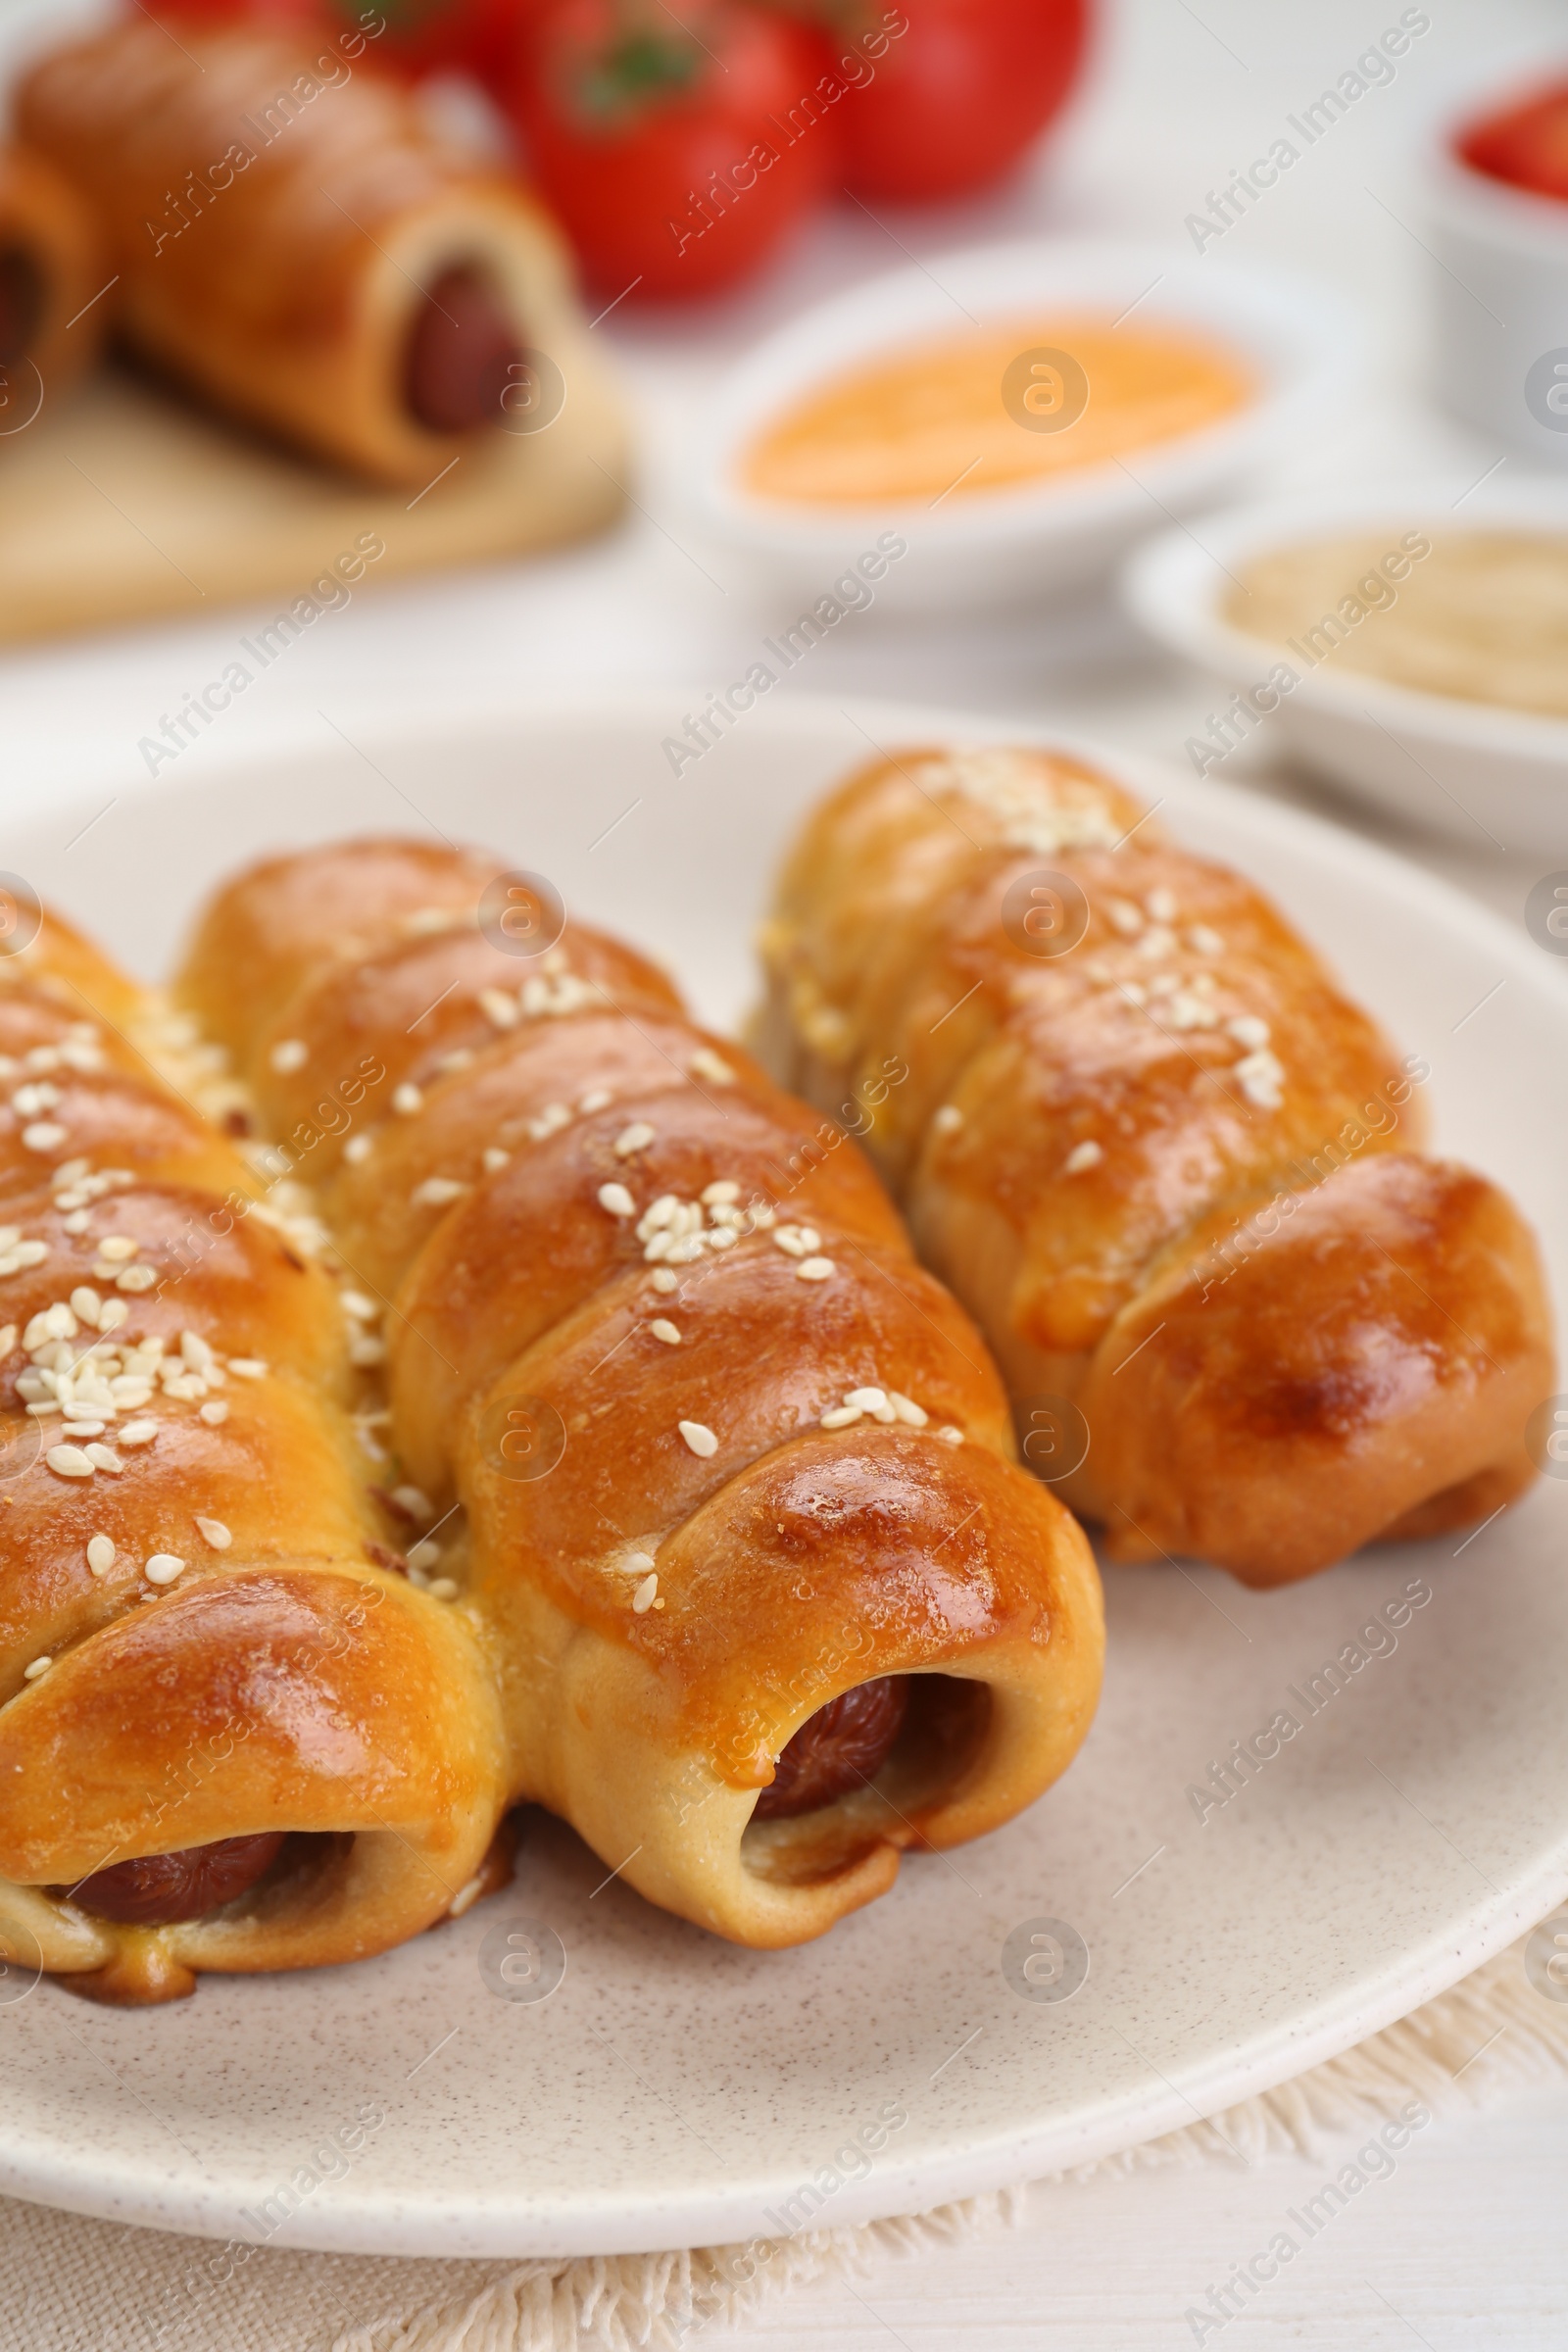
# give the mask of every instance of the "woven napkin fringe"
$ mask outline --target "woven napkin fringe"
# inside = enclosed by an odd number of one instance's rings
[[[803,2231],[787,2238],[679,2253],[521,2263],[465,2295],[438,2297],[411,2313],[388,2316],[334,2338],[333,2352],[684,2352],[701,2330],[743,2317],[768,2296],[826,2275],[863,2276],[885,2255],[928,2250],[1018,2220],[1027,2191],[1018,2187],[855,2230]],[[1327,2143],[1417,2097],[1437,2115],[1471,2106],[1503,2089],[1568,2079],[1568,2005],[1544,1998],[1526,1980],[1522,1939],[1445,1993],[1361,2044],[1293,2080],[1202,2122],[1054,2179],[1080,2180],[1158,2166],[1194,2166],[1294,2153],[1315,2157]]]

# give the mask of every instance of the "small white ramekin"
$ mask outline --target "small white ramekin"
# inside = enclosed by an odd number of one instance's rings
[[[1429,164],[1427,209],[1431,247],[1438,268],[1431,272],[1434,307],[1434,393],[1443,404],[1481,432],[1545,466],[1568,468],[1568,201],[1528,193],[1472,169],[1459,156],[1457,142],[1468,128],[1508,104],[1506,95],[1495,108],[1470,106],[1459,121],[1449,122]]]
[[[1250,695],[1282,662],[1298,673],[1294,686],[1262,696],[1284,748],[1307,766],[1405,817],[1470,844],[1555,850],[1568,864],[1568,720],[1413,690],[1361,671],[1307,665],[1298,655],[1235,628],[1221,611],[1232,577],[1263,552],[1337,535],[1387,532],[1391,551],[1406,531],[1497,526],[1568,539],[1568,485],[1541,480],[1508,484],[1424,483],[1311,496],[1232,509],[1161,536],[1138,551],[1122,574],[1123,601],[1150,637],[1224,682],[1230,692]],[[1238,716],[1239,734],[1254,722]]]
[[[760,343],[726,375],[693,422],[680,471],[684,504],[696,527],[714,542],[751,558],[760,575],[793,594],[818,594],[885,530],[902,537],[908,552],[890,566],[878,592],[885,606],[931,611],[1001,603],[1068,586],[1109,569],[1134,542],[1166,519],[1236,491],[1306,431],[1316,431],[1354,382],[1363,352],[1360,330],[1335,298],[1285,274],[1143,246],[1089,239],[1035,239],[950,252],[860,284],[800,316]],[[825,378],[906,342],[996,319],[1088,313],[1202,332],[1229,346],[1255,368],[1261,389],[1250,405],[1209,427],[1053,480],[939,501],[817,510],[760,499],[742,485],[739,460],[761,426]]]

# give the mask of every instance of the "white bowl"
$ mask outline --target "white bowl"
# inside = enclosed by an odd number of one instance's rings
[[[1133,615],[1153,639],[1245,693],[1261,683],[1281,662],[1298,673],[1266,721],[1301,762],[1405,817],[1478,847],[1487,839],[1497,846],[1568,850],[1568,720],[1417,691],[1366,673],[1324,666],[1306,670],[1286,649],[1234,628],[1220,610],[1232,578],[1249,560],[1268,550],[1347,533],[1389,531],[1391,549],[1408,529],[1494,525],[1568,538],[1568,487],[1540,480],[1468,489],[1462,481],[1322,493],[1230,510],[1155,539],[1136,553],[1122,576],[1122,595]],[[1207,774],[1219,763],[1190,750],[1193,766]]]
[[[1469,107],[1458,121],[1449,122],[1430,168],[1427,210],[1434,260],[1435,340],[1433,389],[1440,401],[1467,422],[1547,466],[1568,468],[1568,202],[1521,190],[1469,168],[1458,155],[1454,139],[1489,114],[1507,107],[1505,95],[1495,109]]]
[[[1189,511],[1234,489],[1303,433],[1320,431],[1329,409],[1347,393],[1360,359],[1361,333],[1336,300],[1288,276],[1139,245],[1088,239],[1038,239],[949,252],[867,281],[807,312],[760,342],[723,380],[694,422],[682,468],[684,498],[700,530],[752,557],[772,580],[814,599],[887,529],[905,539],[908,553],[889,566],[876,591],[883,604],[923,610],[995,603],[1074,583],[1104,570],[1163,516]],[[1036,486],[1006,487],[940,503],[879,504],[822,512],[762,499],[741,485],[738,461],[760,427],[826,377],[900,344],[988,320],[1086,311],[1206,331],[1250,362],[1260,378],[1260,396],[1223,422]]]

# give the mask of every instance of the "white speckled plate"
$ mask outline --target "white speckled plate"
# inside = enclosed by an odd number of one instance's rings
[[[952,1856],[907,1859],[896,1891],[808,1949],[764,1955],[736,1950],[648,1907],[557,1823],[529,1816],[514,1888],[381,1960],[317,1974],[203,1983],[192,2001],[138,2014],[94,2008],[48,1982],[0,2004],[0,2189],[86,2212],[208,2234],[336,2249],[521,2255],[669,2247],[900,2212],[1112,2151],[1278,2082],[1385,2024],[1501,1947],[1568,1891],[1568,1482],[1550,1482],[1469,1540],[1372,1553],[1291,1592],[1250,1595],[1215,1572],[1112,1571],[1106,1697],[1085,1752],[1061,1785],[1012,1826]],[[94,808],[62,807],[9,830],[3,859],[143,969],[166,965],[190,907],[218,873],[268,846],[421,821],[493,842],[555,879],[575,910],[624,929],[677,965],[710,1018],[734,1020],[752,988],[748,935],[779,848],[807,802],[869,745],[985,735],[970,717],[797,700],[761,707],[677,781],[660,748],[684,704],[544,709],[345,740],[329,730],[263,764],[218,768],[213,745],[77,836]],[[1470,903],[1367,845],[1258,799],[1120,762],[1187,841],[1235,860],[1276,894],[1407,1046],[1430,1058],[1443,1144],[1505,1181],[1544,1233],[1560,1295],[1568,1272],[1568,995],[1562,967]],[[1235,1740],[1261,1728],[1414,1579],[1430,1592],[1236,1799],[1200,1824],[1185,1792]],[[1008,1936],[1042,1919],[1067,1923],[1090,1953],[1089,1977],[1069,2001],[1024,1998],[1002,1963]],[[542,2002],[497,1997],[480,1969],[484,1942],[518,1918],[543,1923],[565,1950],[564,1978]]]

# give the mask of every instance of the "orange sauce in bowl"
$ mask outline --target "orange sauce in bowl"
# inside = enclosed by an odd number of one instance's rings
[[[763,499],[815,507],[933,503],[1022,486],[1072,473],[1210,426],[1248,404],[1256,394],[1255,372],[1237,353],[1197,330],[1067,316],[1004,322],[893,348],[813,387],[763,428],[741,457],[740,477],[745,489]]]

